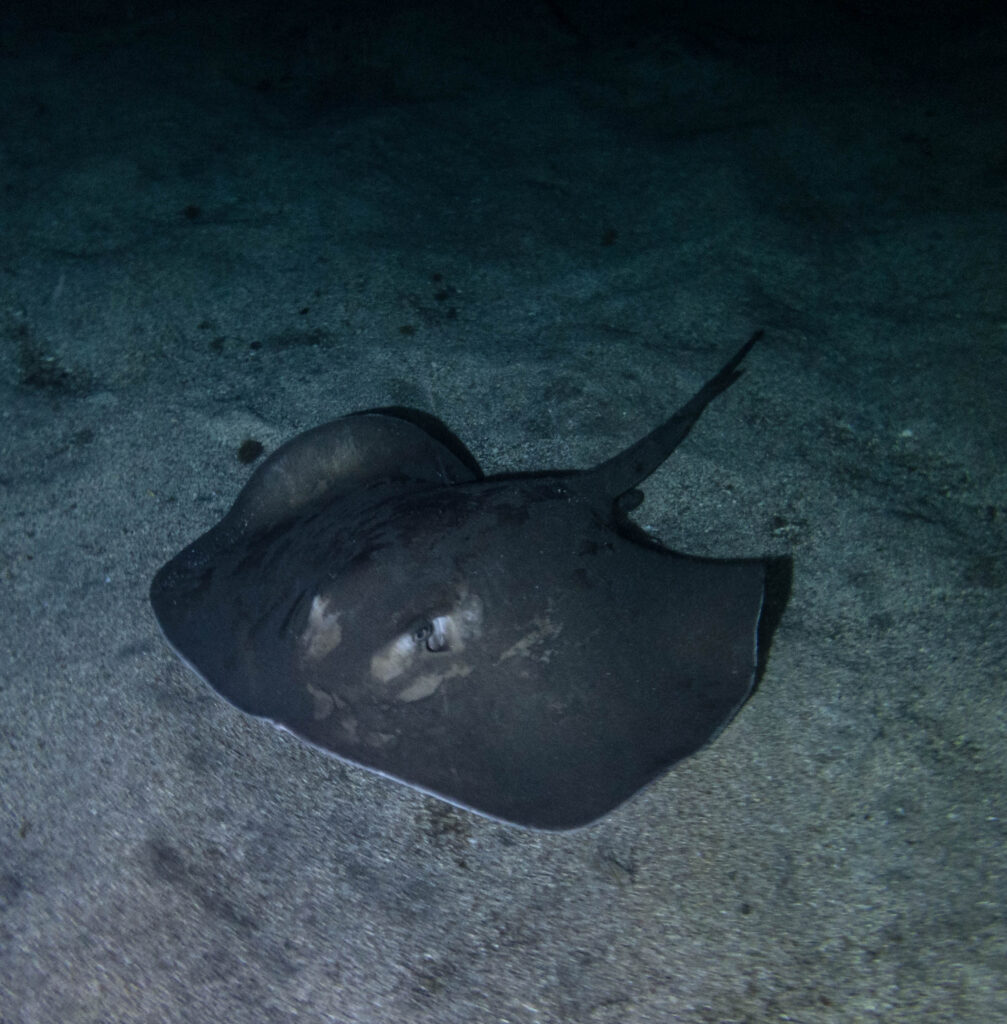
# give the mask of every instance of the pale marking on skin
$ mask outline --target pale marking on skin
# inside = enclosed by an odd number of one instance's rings
[[[477,638],[481,632],[483,616],[483,605],[479,596],[462,593],[455,604],[445,614],[434,617],[430,623],[432,632],[439,644],[435,650],[428,647],[426,638],[418,638],[415,632],[402,633],[372,655],[370,665],[370,677],[378,683],[387,684],[423,664],[420,659],[444,657],[445,651],[457,655],[464,651],[467,641]],[[407,693],[418,680],[401,691]]]
[[[411,634],[402,634],[396,638],[371,657],[370,675],[380,683],[387,683],[405,672],[411,663],[416,652],[417,643]]]
[[[467,664],[456,664],[446,671],[441,673],[431,673],[420,676],[412,683],[397,694],[397,700],[408,703],[416,701],[430,696],[436,692],[442,683],[451,678],[463,678],[472,673],[472,666]]]
[[[335,702],[332,695],[325,691],[313,685],[309,682],[306,687],[314,702],[313,713],[313,717],[316,721],[325,719],[331,715],[335,706]]]
[[[532,629],[520,638],[509,648],[499,655],[498,664],[512,657],[530,658],[534,656],[538,660],[544,663],[549,661],[552,653],[551,649],[542,650],[536,655],[532,655],[532,648],[543,643],[551,638],[559,636],[562,631],[562,624],[556,623],[547,618],[535,618],[532,623]]]
[[[301,636],[301,642],[304,648],[305,659],[316,661],[326,656],[342,643],[342,630],[339,623],[340,611],[329,611],[329,599],[317,593],[313,599],[306,628]]]

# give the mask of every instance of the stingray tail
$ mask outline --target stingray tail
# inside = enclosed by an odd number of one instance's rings
[[[760,329],[745,343],[714,377],[707,381],[695,395],[666,421],[636,443],[595,468],[584,473],[584,478],[592,490],[614,500],[633,488],[653,473],[683,441],[708,404],[731,385],[742,373],[738,365],[764,333]]]

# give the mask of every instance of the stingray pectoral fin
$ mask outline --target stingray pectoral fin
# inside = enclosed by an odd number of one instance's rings
[[[239,495],[224,522],[246,534],[270,528],[320,499],[333,500],[377,481],[398,480],[424,486],[468,483],[480,478],[478,467],[459,458],[460,440],[451,445],[434,436],[430,429],[405,417],[377,412],[351,414],[310,429],[282,445],[256,470]]]
[[[525,787],[514,787],[515,804],[497,809],[499,816],[531,827],[558,830],[587,825],[615,808],[663,775],[678,762],[700,751],[717,737],[747,700],[755,685],[758,661],[758,631],[764,595],[764,565],[757,561],[711,562],[667,554],[654,554],[666,564],[640,580],[638,602],[611,620],[624,636],[612,640],[605,669],[594,660],[596,684],[576,689],[583,698],[581,719],[564,722],[561,737],[537,744],[545,771],[537,776],[530,770]],[[535,750],[527,750],[527,764],[535,764]]]

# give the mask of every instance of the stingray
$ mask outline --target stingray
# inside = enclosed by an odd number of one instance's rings
[[[755,683],[767,560],[709,560],[668,551],[628,517],[643,499],[636,487],[674,452],[710,402],[736,380],[757,333],[675,414],[639,441],[590,470],[484,476],[465,446],[434,416],[399,408],[350,414],[293,437],[259,466],[222,520],[164,565],[153,578],[150,597],[160,627],[178,655],[226,700],[336,756],[488,817],[536,829],[563,830],[593,822],[716,737],[748,697]]]

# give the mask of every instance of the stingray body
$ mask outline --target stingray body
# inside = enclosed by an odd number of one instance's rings
[[[757,334],[673,417],[624,452],[590,470],[484,478],[462,444],[430,417],[402,410],[353,414],[308,431],[282,446],[256,471],[224,519],[165,565],[152,580],[151,599],[159,624],[178,654],[221,695],[244,712],[269,719],[325,751],[491,817],[533,828],[570,829],[598,818],[715,736],[745,700],[754,684],[766,565],[758,560],[711,561],[673,553],[647,538],[626,516],[641,497],[635,489],[680,443],[708,403],[738,376],[738,366]]]

